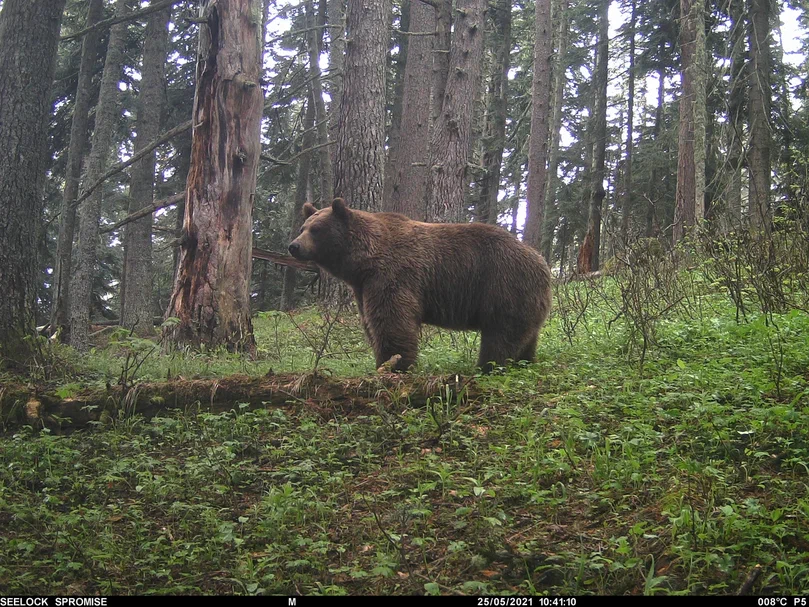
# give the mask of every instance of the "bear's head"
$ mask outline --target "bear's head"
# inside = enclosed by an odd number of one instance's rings
[[[330,207],[318,210],[310,203],[306,203],[303,208],[305,220],[298,236],[288,247],[290,254],[297,259],[307,261],[312,261],[328,269],[333,268],[340,264],[343,258],[348,252],[346,248],[349,241],[349,222],[351,211],[341,198],[336,198]]]

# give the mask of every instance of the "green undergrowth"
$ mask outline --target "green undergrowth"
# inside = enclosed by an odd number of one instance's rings
[[[711,594],[736,592],[756,565],[762,569],[751,591],[762,594],[807,594],[809,579],[809,315],[796,311],[736,321],[734,311],[716,294],[683,313],[660,318],[641,366],[632,326],[606,304],[589,306],[572,334],[556,316],[542,332],[537,362],[477,380],[477,399],[435,398],[425,407],[374,404],[361,410],[316,407],[297,401],[287,408],[251,411],[237,403],[225,414],[174,413],[148,420],[134,415],[65,436],[25,428],[0,437],[0,586],[6,594],[184,593],[425,594],[535,593],[548,594]],[[293,315],[266,313],[255,320],[259,359],[220,354],[149,354],[132,380],[311,370],[322,344],[324,318],[314,309]],[[374,366],[355,317],[348,315],[333,324],[317,365],[338,377],[371,374]],[[417,374],[472,373],[478,344],[475,335],[426,329]],[[75,363],[76,374],[56,379],[63,389],[117,378],[125,351],[149,346],[120,339]]]

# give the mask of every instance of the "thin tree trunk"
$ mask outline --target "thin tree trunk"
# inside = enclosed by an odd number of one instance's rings
[[[307,26],[312,28],[307,35],[311,87],[314,98],[313,110],[315,114],[315,122],[317,130],[317,144],[324,146],[318,149],[320,184],[320,197],[323,202],[328,203],[334,198],[333,191],[333,175],[330,150],[326,144],[329,142],[328,123],[323,93],[319,63],[321,48],[322,29],[315,29],[316,19],[313,2],[312,0],[307,0],[306,6]],[[304,146],[304,150],[315,144],[310,138],[310,145]]]
[[[191,151],[192,143],[190,133],[185,133],[181,140],[177,142],[177,153],[179,156],[177,171],[177,179],[179,183],[186,184],[190,167]],[[174,235],[177,240],[181,239],[184,220],[185,208],[185,198],[177,204],[175,220],[175,233]],[[173,247],[173,262],[172,285],[176,280],[179,267],[180,251],[180,247]]]
[[[152,214],[140,219],[126,225],[123,241],[126,258],[122,291],[121,325],[141,335],[154,334],[152,291]],[[164,106],[166,85],[164,69],[168,47],[168,26],[170,8],[150,15],[146,26],[136,128],[137,135],[134,146],[135,154],[156,138],[160,132],[162,111]],[[156,153],[152,151],[132,168],[129,208],[130,214],[152,204],[154,196]]]
[[[500,189],[501,171],[505,142],[507,108],[508,100],[508,73],[511,66],[510,56],[511,46],[512,9],[510,0],[499,0],[493,10],[494,36],[496,42],[495,59],[488,94],[489,100],[488,117],[484,142],[483,164],[485,171],[481,186],[478,220],[496,226],[498,213],[498,194]]]
[[[421,219],[422,212],[421,205],[425,195],[429,173],[426,166],[429,148],[430,98],[430,81],[425,78],[432,64],[433,36],[413,36],[409,42],[404,77],[402,108],[402,116],[398,141],[391,146],[385,177],[385,195],[383,207],[385,211],[402,213],[413,219]],[[411,0],[410,5],[409,27],[411,31],[418,33],[434,31],[435,26],[435,9],[420,0]]]
[[[554,203],[558,187],[559,152],[563,112],[564,92],[566,80],[567,54],[569,35],[568,0],[558,0],[556,7],[557,15],[557,48],[553,67],[552,120],[550,138],[547,185],[545,199],[549,203]],[[551,263],[553,239],[553,232],[548,230],[547,222],[545,222],[542,253],[546,260]]]
[[[512,180],[514,189],[514,197],[511,209],[511,223],[510,232],[516,236],[518,232],[518,227],[517,223],[522,183],[522,174],[521,165],[518,161],[513,168]]]
[[[345,199],[352,208],[366,210],[378,210],[382,209],[385,131],[386,61],[388,30],[391,14],[390,0],[348,0],[347,33],[348,38],[336,154],[334,195]]]
[[[92,284],[96,268],[98,239],[98,229],[103,187],[98,187],[79,205],[79,234],[76,264],[70,287],[70,305],[68,343],[80,350],[87,350],[92,293]],[[118,86],[121,76],[124,57],[123,53],[128,25],[124,21],[111,27],[96,113],[95,126],[85,183],[92,184],[103,175],[111,154],[115,126],[120,110]],[[115,16],[124,16],[131,10],[132,0],[117,0]]]
[[[595,99],[593,117],[593,169],[591,175],[589,219],[587,236],[584,241],[590,240],[589,271],[598,271],[600,267],[601,230],[602,208],[606,192],[604,188],[606,147],[607,139],[606,119],[608,67],[608,41],[609,21],[608,16],[609,0],[601,0],[599,11],[598,41],[596,73]]]
[[[681,20],[682,92],[680,102],[680,120],[678,154],[678,164],[675,215],[672,235],[674,244],[678,243],[690,230],[701,216],[697,207],[703,204],[699,194],[704,195],[704,115],[700,116],[699,100],[702,93],[700,88],[704,81],[700,74],[701,70],[700,63],[701,58],[700,41],[704,41],[704,0],[680,0]],[[702,126],[697,126],[702,117]]]
[[[342,97],[344,62],[345,64],[345,0],[327,0],[327,9],[328,23],[332,25],[329,29],[329,94],[331,100],[329,110],[329,132],[331,141],[337,140],[340,111],[339,103]],[[336,154],[335,145],[330,151],[333,164]]]
[[[631,7],[629,29],[629,54],[627,106],[627,129],[624,179],[621,208],[622,212],[620,245],[625,247],[629,241],[630,218],[632,210],[632,206],[634,127],[635,66],[635,38],[636,16],[636,0],[631,0]]]
[[[741,198],[743,155],[743,106],[745,83],[745,37],[744,0],[729,0],[729,10],[731,19],[730,42],[731,47],[730,86],[728,94],[728,119],[727,134],[730,177],[726,192],[727,210],[727,224],[731,227],[738,227],[741,220]]]
[[[551,26],[551,0],[536,0],[535,37],[533,64],[531,131],[528,156],[528,180],[527,191],[528,205],[525,232],[525,242],[539,251],[542,247],[542,231],[546,202],[548,169],[549,134],[551,114],[551,64],[553,52]]]
[[[480,77],[484,37],[483,17],[486,0],[458,0],[449,68],[449,75],[444,92],[442,107],[431,137],[429,167],[431,171],[426,199],[425,216],[427,221],[461,221],[465,207],[465,196],[468,183],[467,173],[473,105]]]
[[[92,78],[97,59],[99,42],[101,34],[100,30],[92,30],[84,37],[74,105],[66,172],[54,270],[54,277],[50,325],[52,333],[61,327],[63,339],[68,323],[68,304],[76,214],[76,208],[73,204],[78,194],[83,159],[89,139],[88,134],[89,113],[92,95]],[[85,26],[89,27],[99,21],[103,15],[103,0],[90,0]]]
[[[658,193],[660,189],[660,185],[658,182],[659,171],[658,170],[658,164],[655,160],[652,164],[651,176],[650,178],[645,233],[646,237],[650,238],[656,235],[657,228],[656,215],[656,204],[659,199]],[[661,66],[658,71],[658,80],[657,103],[655,111],[655,117],[653,129],[653,140],[657,146],[660,142],[660,138],[662,131],[664,101],[665,99],[665,69]],[[661,53],[663,44],[661,42]]]
[[[392,97],[390,101],[390,124],[387,138],[388,154],[386,160],[385,173],[387,177],[391,154],[391,150],[398,146],[401,129],[406,66],[408,58],[410,38],[408,34],[412,31],[410,27],[410,18],[411,0],[400,0],[399,28],[394,30],[394,40],[392,44],[399,48],[395,58],[390,47],[388,54],[388,71],[391,81],[389,86],[392,90]],[[386,180],[383,201],[387,199],[387,178]],[[417,3],[422,0],[413,0]]]
[[[295,197],[291,215],[290,241],[297,237],[303,222],[303,206],[307,200],[307,193],[310,176],[311,164],[311,153],[305,153],[299,160]],[[284,271],[284,278],[280,310],[287,311],[294,309],[296,303],[297,269],[288,265]],[[313,90],[308,99],[304,123],[305,133],[301,144],[304,149],[310,149],[314,144],[314,135],[313,128],[315,121],[315,104],[313,100],[314,92]]]
[[[32,331],[36,321],[36,295],[39,269],[37,252],[39,244],[45,171],[48,118],[51,102],[50,90],[55,68],[59,33],[65,1],[35,2],[28,0],[4,0],[0,16],[0,116],[0,235],[0,358],[16,359],[27,351],[24,338]]]
[[[207,0],[203,6],[197,69],[197,84],[193,112],[194,127],[179,270],[167,316],[179,318],[179,322],[169,333],[174,343],[213,347],[223,345],[229,349],[253,351],[255,347],[251,322],[249,286],[252,256],[252,212],[260,148],[260,123],[263,112],[263,94],[260,86],[262,50],[261,6],[258,0]]]
[[[439,120],[444,102],[444,95],[448,79],[452,34],[452,0],[436,0],[432,4],[435,8],[435,33],[432,54],[433,54],[432,71],[430,128],[432,132]]]
[[[751,225],[758,230],[769,231],[771,220],[770,195],[771,167],[771,143],[772,139],[770,127],[771,91],[771,56],[769,43],[770,25],[770,0],[749,0],[750,28],[749,36],[750,52],[749,101],[749,139],[748,162],[750,182],[749,189],[749,201]]]

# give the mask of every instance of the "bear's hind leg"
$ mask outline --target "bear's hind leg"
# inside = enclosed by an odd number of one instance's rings
[[[496,366],[505,366],[509,359],[514,360],[518,354],[518,350],[514,345],[515,341],[508,336],[494,331],[487,332],[485,331],[481,333],[481,347],[478,361],[478,365],[484,373],[491,373]]]
[[[526,345],[522,350],[517,359],[521,361],[534,362],[536,354],[537,343],[538,339],[538,331],[534,331],[529,337]]]

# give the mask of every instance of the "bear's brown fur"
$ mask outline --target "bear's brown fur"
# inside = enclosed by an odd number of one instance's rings
[[[353,288],[365,332],[375,354],[377,367],[400,353],[396,370],[405,370],[416,361],[420,324],[425,323],[451,329],[468,329],[481,331],[481,346],[478,366],[487,371],[510,360],[533,360],[539,331],[548,316],[551,305],[551,274],[543,256],[501,228],[480,223],[462,224],[431,224],[414,221],[402,215],[389,213],[371,213],[349,209],[341,199],[336,199],[330,208],[318,210],[308,202],[304,208],[305,221],[300,234],[289,246],[290,253],[298,259],[312,261]]]

